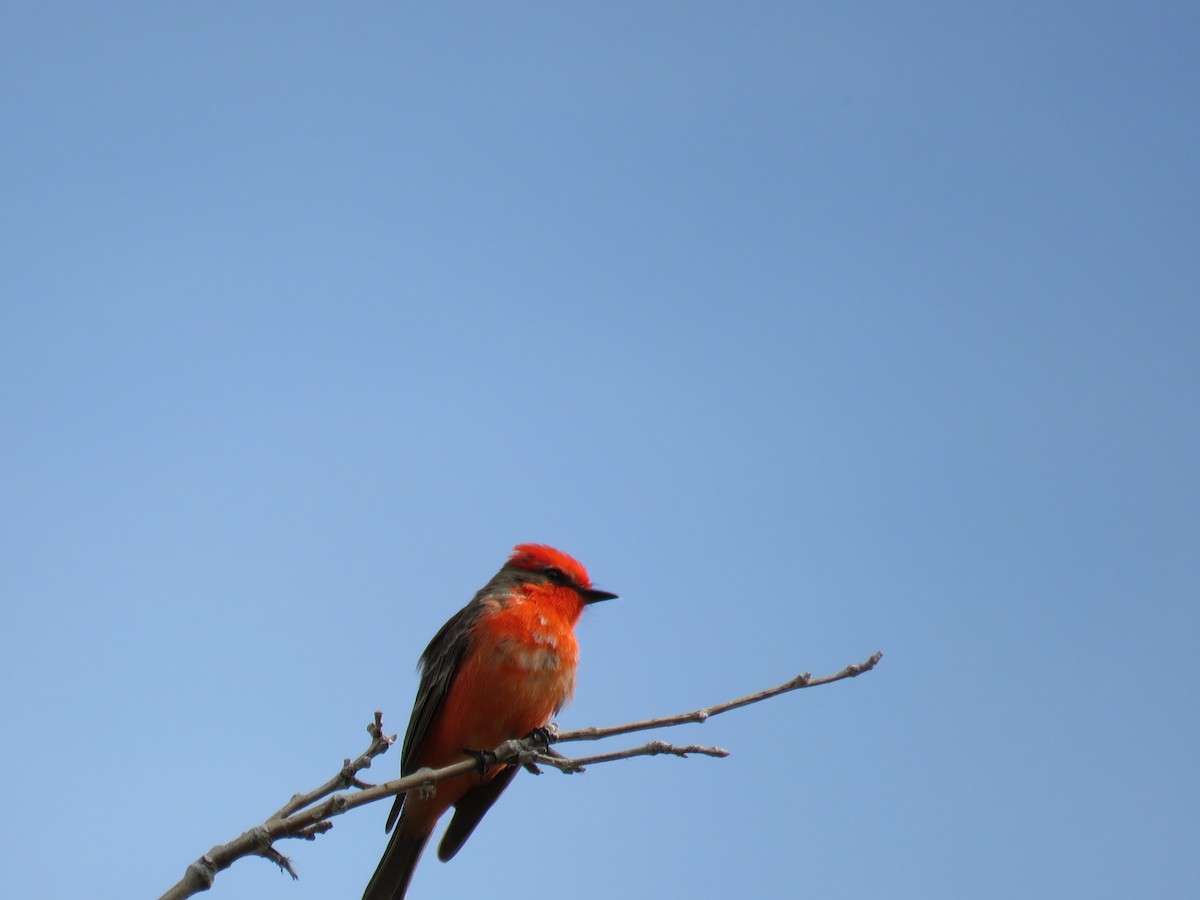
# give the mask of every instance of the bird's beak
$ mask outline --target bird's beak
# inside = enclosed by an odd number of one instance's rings
[[[585,604],[589,604],[611,599],[615,599],[619,596],[609,592],[588,588],[590,589],[583,589],[579,592],[583,599]]]

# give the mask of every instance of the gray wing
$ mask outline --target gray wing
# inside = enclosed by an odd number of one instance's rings
[[[401,776],[411,774],[418,769],[417,758],[458,672],[469,643],[471,630],[481,613],[483,604],[476,598],[447,621],[433,638],[420,658],[421,681],[403,742],[401,762]],[[390,831],[402,809],[404,795],[399,795],[389,815],[385,829]]]

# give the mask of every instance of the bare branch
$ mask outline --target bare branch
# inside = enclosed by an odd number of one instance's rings
[[[882,651],[878,651],[864,662],[850,665],[835,674],[814,679],[807,671],[781,685],[723,703],[685,713],[614,726],[585,728],[559,732],[552,737],[554,743],[600,739],[633,732],[692,723],[702,723],[713,716],[768,699],[795,690],[819,686],[858,676],[873,669],[883,657]]]
[[[332,829],[334,823],[327,821],[322,821],[302,829],[295,833],[283,836],[289,839],[300,839],[310,841],[314,841],[316,837]]]
[[[660,741],[652,741],[643,745],[619,751],[585,757],[570,758],[555,754],[536,754],[536,761],[553,767],[566,774],[583,772],[585,766],[641,756],[651,756],[667,754],[685,758],[690,754],[704,755],[719,758],[730,756],[729,751],[718,747],[708,747],[695,745],[677,746]]]
[[[318,788],[295,796],[262,823],[225,844],[218,845],[187,867],[183,878],[161,896],[160,900],[181,900],[211,888],[217,874],[245,856],[260,856],[271,860],[294,877],[298,877],[288,858],[274,848],[274,842],[288,837],[311,840],[333,827],[329,819],[358,807],[414,790],[429,790],[442,781],[477,771],[477,763],[470,758],[437,770],[427,769],[371,787],[357,778],[357,773],[370,766],[373,759],[386,752],[396,739],[383,732],[382,713],[376,712],[368,731],[372,739],[366,751],[353,761],[347,759],[337,774]],[[726,757],[729,751],[717,747],[677,746],[659,741],[604,754],[575,758],[565,757],[549,747],[551,743],[592,740],[655,728],[702,722],[712,716],[796,690],[851,678],[873,669],[883,656],[879,651],[863,663],[851,665],[836,674],[814,679],[807,672],[781,685],[717,705],[686,713],[619,725],[557,732],[553,727],[524,739],[507,741],[493,751],[499,765],[521,765],[537,773],[538,762],[566,773],[581,772],[585,766],[636,757],[657,755]],[[355,793],[334,793],[352,787],[360,789]]]
[[[273,847],[269,847],[258,855],[262,857],[276,863],[282,871],[286,871],[292,878],[292,880],[298,880],[299,877],[292,865],[289,858],[285,856]]]
[[[338,790],[353,787],[365,788],[369,786],[356,777],[358,772],[370,767],[373,759],[386,752],[396,739],[395,735],[389,736],[384,733],[382,726],[382,711],[376,711],[373,722],[366,726],[372,740],[366,751],[353,761],[347,758],[338,774],[319,787],[307,793],[294,795],[285,805],[270,816],[270,819],[283,819],[295,812]]]

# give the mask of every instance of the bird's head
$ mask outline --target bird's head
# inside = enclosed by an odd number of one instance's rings
[[[519,572],[525,583],[553,585],[573,589],[586,604],[617,598],[616,594],[592,588],[588,573],[582,564],[567,554],[547,545],[531,544],[520,544],[515,547],[513,553],[506,564],[506,568]]]

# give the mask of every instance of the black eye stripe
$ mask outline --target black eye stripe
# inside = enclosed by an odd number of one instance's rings
[[[560,568],[553,566],[548,566],[542,570],[543,574],[551,581],[558,584],[568,584],[569,580],[565,572]]]

